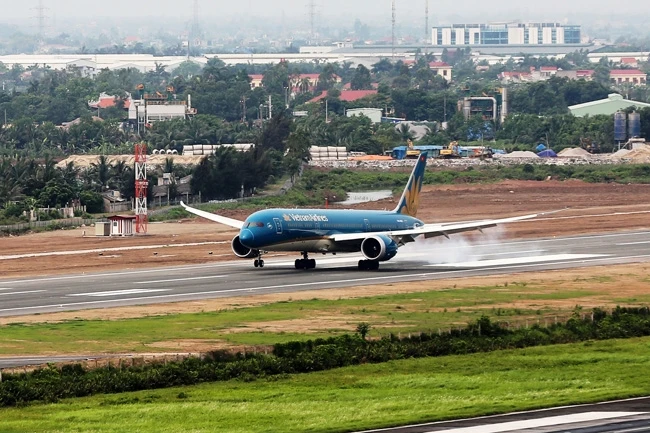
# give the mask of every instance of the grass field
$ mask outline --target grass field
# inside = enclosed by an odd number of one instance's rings
[[[376,365],[368,365],[247,383],[237,381],[188,387],[68,400],[58,403],[0,410],[0,429],[3,433],[26,432],[156,432],[340,432],[454,418],[458,418],[643,395],[650,389],[650,338],[619,341],[615,340],[458,356],[399,361]]]
[[[463,326],[485,314],[497,321],[518,321],[531,320],[544,322],[558,316],[562,319],[568,317],[573,309],[584,300],[602,297],[602,305],[611,304],[614,296],[601,286],[612,284],[610,280],[585,282],[582,288],[561,289],[562,285],[532,285],[514,282],[498,286],[459,288],[452,287],[416,293],[408,293],[351,299],[278,302],[266,305],[203,313],[170,315],[110,321],[92,320],[79,320],[49,324],[13,324],[0,327],[0,355],[11,355],[93,353],[137,353],[183,351],[185,341],[190,340],[217,345],[265,345],[294,340],[336,335],[353,331],[360,322],[372,324],[370,336],[446,329],[451,326]]]

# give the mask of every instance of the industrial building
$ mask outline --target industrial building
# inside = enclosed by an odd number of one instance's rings
[[[191,97],[189,94],[187,101],[176,99],[172,93],[164,94],[157,92],[152,94],[144,93],[140,94],[140,99],[132,99],[128,107],[129,111],[128,119],[136,127],[138,131],[142,131],[150,126],[154,122],[176,119],[185,119],[196,114],[196,109],[191,107]]]
[[[558,23],[531,23],[508,22],[504,23],[472,24],[454,24],[450,26],[436,27],[432,28],[432,46],[478,46],[501,45],[572,45],[581,43],[581,30],[579,25],[565,25]]]
[[[619,111],[623,111],[629,108],[633,108],[640,109],[646,107],[650,107],[650,104],[641,102],[624,99],[622,95],[614,93],[615,94],[609,94],[607,99],[598,100],[572,106],[568,107],[571,113],[572,114],[577,117],[593,116],[598,115],[612,115]]]

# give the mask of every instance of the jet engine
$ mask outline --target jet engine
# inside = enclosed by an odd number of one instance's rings
[[[239,236],[236,236],[231,243],[231,247],[234,254],[238,257],[247,259],[251,258],[255,258],[259,256],[259,250],[252,249],[245,246],[241,243]]]
[[[387,236],[379,235],[378,236],[374,236],[364,239],[361,245],[361,251],[368,260],[377,261],[387,261],[393,258],[397,254],[398,246],[396,242]]]

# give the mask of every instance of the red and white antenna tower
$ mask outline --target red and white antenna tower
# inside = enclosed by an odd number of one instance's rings
[[[146,234],[148,226],[148,216],[147,201],[148,183],[146,171],[147,153],[147,148],[146,143],[140,143],[135,145],[135,204],[136,226],[136,232],[139,234]]]

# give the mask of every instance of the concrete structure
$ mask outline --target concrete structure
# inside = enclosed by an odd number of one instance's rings
[[[613,84],[617,85],[624,84],[641,85],[645,85],[647,78],[647,74],[641,70],[635,69],[614,69],[610,71],[610,80]]]
[[[362,115],[367,117],[374,123],[381,123],[382,113],[382,109],[376,108],[359,108],[357,109],[350,109],[346,111],[346,116],[349,117],[358,116]]]
[[[136,216],[132,215],[117,215],[108,217],[109,222],[111,226],[110,236],[133,236],[135,233],[135,226]]]
[[[624,99],[620,94],[610,94],[607,99],[598,100],[568,107],[571,113],[575,116],[579,117],[601,115],[612,115],[617,112],[632,107],[639,109],[646,107],[650,107],[650,104],[641,102]]]
[[[194,144],[196,145],[184,145],[182,153],[183,156],[192,156],[211,155],[215,153],[220,147],[227,148],[233,148],[239,152],[246,152],[255,148],[255,144],[251,143],[237,143],[233,144],[207,145]]]
[[[432,28],[432,46],[480,46],[503,45],[556,45],[581,44],[581,33],[580,26],[574,25],[563,25],[559,23],[532,23],[507,22],[503,23],[473,24],[454,24],[450,26]]]
[[[117,212],[121,212],[130,211],[132,208],[132,203],[124,198],[118,190],[112,190],[114,191],[109,191],[102,194],[103,199],[104,203],[104,212],[110,213]]]
[[[189,94],[187,101],[184,100],[170,99],[169,95],[158,94],[145,94],[142,99],[133,99],[129,105],[129,121],[137,125],[138,132],[142,130],[150,124],[155,122],[176,119],[184,119],[196,114],[196,109],[192,108],[191,103],[191,97]]]
[[[111,224],[110,222],[96,222],[95,225],[95,236],[106,237],[110,236]]]

